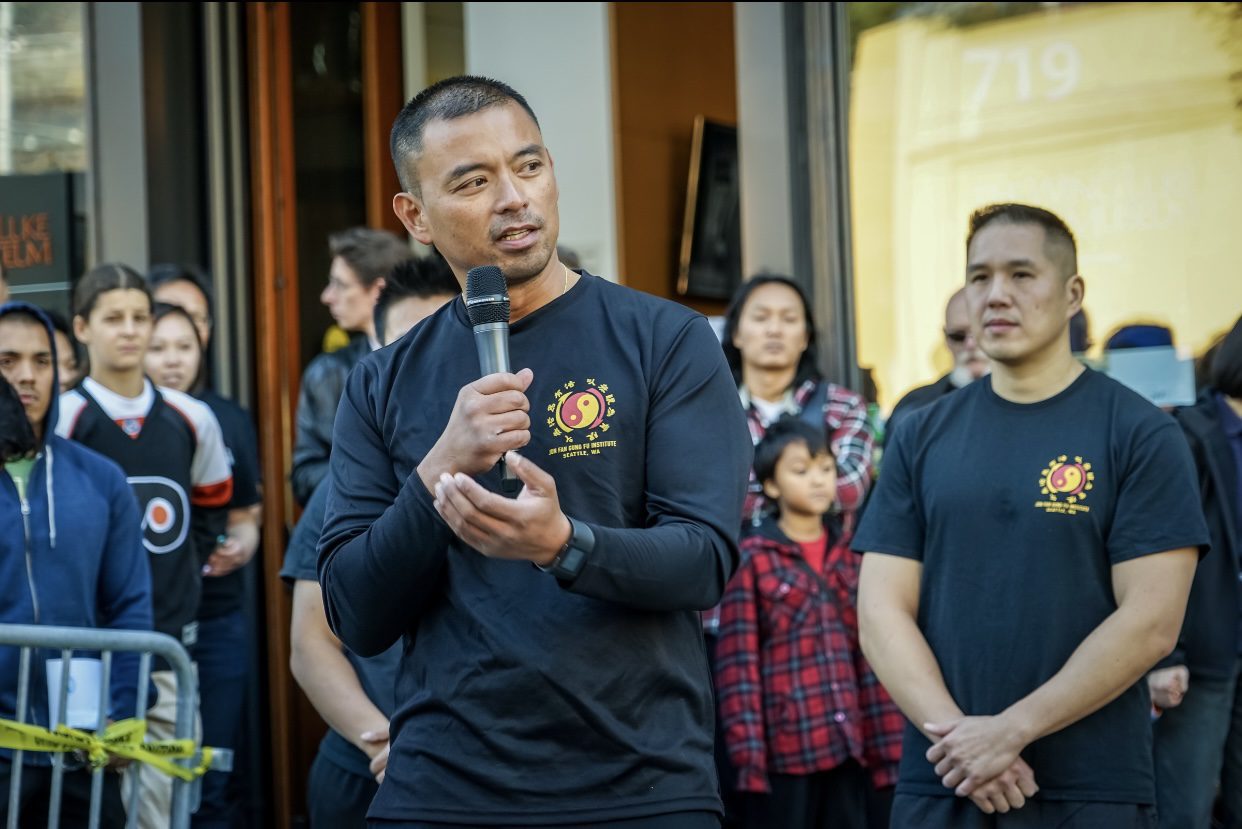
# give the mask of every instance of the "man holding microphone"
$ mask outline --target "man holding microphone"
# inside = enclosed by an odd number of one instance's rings
[[[505,826],[717,827],[720,809],[713,757],[713,704],[697,612],[715,605],[737,564],[736,533],[752,451],[731,378],[711,327],[699,314],[564,267],[555,254],[559,224],[554,167],[531,107],[516,91],[494,80],[464,76],[437,83],[409,102],[393,126],[392,151],[403,187],[393,206],[414,239],[437,246],[458,277],[487,264],[502,269],[511,305],[509,348],[516,371],[482,377],[466,306],[455,299],[395,345],[366,357],[351,376],[335,425],[331,496],[320,549],[319,573],[329,625],[348,647],[366,656],[404,639],[387,773],[368,815],[376,826]],[[501,457],[524,486],[515,499],[503,496],[497,464]]]

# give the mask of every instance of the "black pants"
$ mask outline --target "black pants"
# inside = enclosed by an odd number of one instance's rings
[[[21,773],[18,826],[24,829],[47,826],[51,792],[52,770],[50,766],[34,766],[25,764]],[[60,822],[61,827],[76,827],[88,825],[91,787],[91,770],[84,768],[77,768],[64,772],[61,801]],[[100,826],[104,829],[120,829],[125,826],[126,816],[120,793],[120,778],[116,772],[104,771],[101,795]],[[10,758],[0,758],[0,826],[7,820],[12,766]]]
[[[866,771],[853,760],[829,771],[803,775],[769,774],[770,794],[745,794],[741,800],[741,825],[749,829],[867,829],[867,793],[872,787]]]
[[[365,829],[367,825],[366,813],[379,787],[372,777],[363,777],[345,770],[319,753],[313,762],[308,779],[308,811],[311,829]]]
[[[1029,829],[1157,829],[1156,807],[1136,804],[1070,802],[1029,800],[1023,808],[1003,814],[985,814],[967,798],[897,794],[894,799],[891,829]]]
[[[647,817],[582,824],[556,824],[545,829],[720,829],[720,818],[715,812],[687,812]],[[450,824],[426,822],[410,822],[372,821],[369,825],[375,829],[480,829],[479,824]],[[519,829],[518,827],[489,827],[489,829]],[[534,829],[523,825],[520,829]]]

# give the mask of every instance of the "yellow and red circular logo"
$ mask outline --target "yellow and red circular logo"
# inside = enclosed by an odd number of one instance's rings
[[[1061,455],[1051,461],[1042,471],[1040,480],[1041,494],[1047,495],[1050,501],[1054,502],[1063,497],[1068,504],[1075,504],[1084,499],[1087,493],[1093,488],[1095,477],[1090,463],[1086,463],[1081,456],[1075,456],[1072,460],[1066,455]]]
[[[554,417],[556,426],[565,433],[580,429],[594,429],[602,424],[607,407],[604,395],[598,388],[589,388],[585,391],[567,394],[561,397],[555,406]]]
[[[546,422],[554,437],[560,438],[567,444],[582,442],[592,443],[602,440],[611,427],[609,421],[615,414],[615,396],[611,393],[607,384],[599,383],[593,378],[589,378],[582,384],[572,381],[564,382],[555,392],[555,400],[547,406],[548,416]]]

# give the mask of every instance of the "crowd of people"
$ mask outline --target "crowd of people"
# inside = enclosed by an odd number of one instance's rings
[[[324,304],[352,342],[309,363],[300,389],[290,487],[303,508],[280,573],[292,589],[291,673],[329,727],[310,772],[307,807],[312,827],[558,825],[614,827],[1156,827],[1242,827],[1242,317],[1212,350],[1196,404],[1165,413],[1085,362],[1084,284],[1070,227],[1043,208],[999,203],[970,216],[964,286],[947,299],[942,330],[952,369],[900,399],[878,441],[865,399],[820,373],[812,308],[796,279],[756,274],[732,298],[719,339],[701,315],[600,279],[559,251],[556,180],[535,114],[520,93],[494,80],[458,77],[419,93],[395,121],[391,147],[403,189],[393,206],[412,237],[435,248],[423,259],[393,233],[357,227],[334,235]],[[249,649],[240,575],[258,548],[263,484],[250,414],[212,390],[207,350],[213,329],[210,283],[191,268],[95,266],[75,284],[72,322],[0,295],[0,621],[162,631],[185,645],[198,669],[202,742],[230,748],[238,739]],[[461,284],[470,267],[495,262],[508,280],[513,371],[481,377]],[[167,825],[170,780],[138,763],[105,775],[104,825],[122,825],[128,787],[141,786],[141,826]],[[194,826],[232,826],[235,807],[227,773],[208,772]],[[48,758],[25,754],[19,806],[37,820],[51,793]],[[171,737],[176,679],[157,662],[147,733]],[[138,661],[114,660],[107,720],[134,715]],[[89,770],[71,761],[63,794],[66,821],[86,815]],[[16,650],[0,647],[0,719],[16,713]],[[26,721],[49,725],[46,680],[34,669]],[[516,499],[499,495],[499,458],[524,484]],[[0,792],[7,792],[13,761],[0,755]]]

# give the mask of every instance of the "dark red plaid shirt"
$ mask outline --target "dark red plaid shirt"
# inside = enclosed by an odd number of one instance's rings
[[[846,519],[851,522],[855,512],[862,504],[870,487],[874,440],[868,419],[866,401],[859,395],[845,388],[826,381],[807,380],[789,393],[785,407],[788,414],[797,414],[810,404],[819,404],[822,395],[823,419],[826,437],[837,464],[837,501]],[[763,504],[762,486],[752,471],[743,513],[748,521],[760,512]],[[767,428],[758,409],[752,404],[744,406],[752,442],[757,445],[764,436]],[[827,384],[826,393],[819,392],[820,382]]]
[[[831,538],[822,573],[814,573],[799,549],[770,520],[742,542],[742,562],[723,596],[715,667],[719,710],[727,753],[738,775],[737,789],[749,792],[768,792],[768,773],[803,775],[834,768],[852,757],[869,770],[876,787],[895,785],[905,720],[865,660],[859,646],[855,599],[861,558],[848,549],[847,538]]]
[[[825,433],[837,467],[837,503],[841,510],[841,518],[847,532],[852,532],[856,524],[856,511],[863,503],[871,485],[874,440],[867,416],[866,402],[862,397],[841,386],[825,381],[807,380],[798,387],[789,391],[785,403],[785,413],[795,415],[808,405],[818,405],[822,398]],[[767,502],[752,467],[741,520],[749,529],[761,520]],[[764,436],[767,428],[758,409],[749,403],[744,390],[740,390],[752,441],[756,446]],[[718,606],[702,612],[702,624],[707,634],[714,634],[718,628],[720,608]],[[819,382],[827,383],[825,391],[819,392]]]

